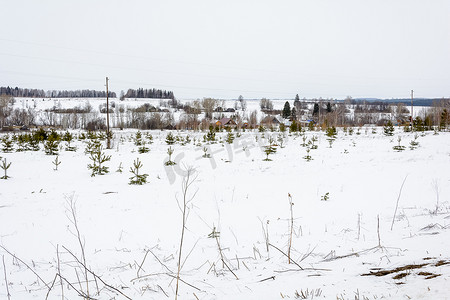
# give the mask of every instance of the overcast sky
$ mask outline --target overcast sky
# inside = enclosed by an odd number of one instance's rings
[[[173,90],[177,98],[237,98],[240,94],[246,98],[293,98],[298,93],[300,97],[344,98],[348,95],[354,97],[407,98],[413,88],[417,97],[450,97],[450,0],[444,0],[307,0],[254,0],[193,0],[129,1],[109,0],[1,0],[0,34],[0,85],[45,89],[90,89],[103,90],[106,76],[110,77],[110,89],[118,93],[129,88],[156,88]]]

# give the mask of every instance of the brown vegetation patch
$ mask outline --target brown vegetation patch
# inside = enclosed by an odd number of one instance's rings
[[[389,270],[372,271],[369,273],[363,274],[360,276],[367,276],[371,275],[376,276],[383,276],[407,270],[418,269],[427,265],[429,264],[420,264],[414,265],[416,264],[410,264],[412,265],[407,265],[393,269]]]

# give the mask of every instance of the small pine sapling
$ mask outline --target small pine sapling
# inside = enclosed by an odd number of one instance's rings
[[[167,151],[167,152],[169,156],[168,162],[167,160],[165,163],[166,166],[176,165],[176,163],[175,162],[171,160],[171,157],[174,152],[174,151],[170,146]]]
[[[23,134],[20,134],[17,139],[17,147],[16,152],[22,152],[28,150],[27,135]]]
[[[393,147],[393,149],[397,151],[397,152],[401,152],[401,151],[405,150],[406,147],[401,145],[401,143],[400,145],[402,139],[400,138],[402,137],[398,136],[398,145]]]
[[[89,154],[89,155],[96,151],[97,151],[97,149],[101,147],[101,142],[98,140],[89,140],[87,144],[84,152],[86,153],[84,154]]]
[[[140,131],[137,131],[134,138],[134,144],[137,146],[141,146],[143,143],[142,139],[142,135]]]
[[[311,150],[308,146],[306,150],[307,154],[307,155],[303,157],[305,160],[309,162],[309,161],[313,160],[312,156],[310,154],[310,150]]]
[[[173,132],[169,132],[167,135],[165,140],[166,144],[171,145],[173,145],[175,142],[175,138],[172,133]]]
[[[140,161],[138,157],[133,163],[133,167],[130,167],[130,171],[133,175],[134,176],[130,177],[130,181],[129,184],[132,185],[142,185],[146,183],[147,183],[147,177],[150,175],[146,174],[139,174],[140,167],[141,169],[143,165],[141,161]]]
[[[185,144],[189,144],[191,141],[191,139],[189,135],[186,135],[185,140]]]
[[[82,141],[86,139],[87,137],[85,133],[83,132],[78,135],[78,140]]]
[[[274,142],[275,142],[273,138],[270,136],[269,135],[268,144],[269,145],[264,146],[264,151],[266,155],[266,159],[265,157],[264,161],[271,161],[271,159],[269,159],[269,155],[275,153],[276,153],[276,148]]]
[[[47,155],[58,155],[59,145],[59,143],[58,139],[54,136],[50,135],[46,142],[44,144],[44,150]]]
[[[332,127],[328,127],[326,130],[326,134],[329,138],[334,139],[335,139],[337,135],[337,131],[335,127],[333,125]]]
[[[284,148],[284,139],[283,134],[279,134],[277,137],[277,141],[279,146],[281,147],[279,148]]]
[[[266,153],[266,158],[262,160],[265,161],[271,161],[273,160],[269,159],[269,155],[273,153],[270,146],[264,146],[265,150],[264,148],[265,155]]]
[[[73,140],[73,135],[68,131],[66,131],[62,138],[63,141],[66,142],[66,146],[65,150],[68,151],[76,151],[76,147],[70,145]]]
[[[301,145],[303,147],[307,147],[307,143],[306,142],[307,138],[306,135],[303,135],[302,137],[302,141],[303,141]]]
[[[335,139],[331,138],[326,139],[328,140],[329,144],[329,148],[332,148],[332,145]]]
[[[4,171],[4,176],[0,177],[0,179],[4,179],[5,180],[11,177],[7,175],[7,171],[10,167],[11,166],[11,162],[7,163],[6,157],[1,160],[0,169],[1,167]]]
[[[141,146],[139,147],[138,148],[138,152],[142,154],[144,153],[148,153],[150,150],[151,149],[147,147],[145,143],[145,141],[143,141]]]
[[[180,143],[180,144],[184,145],[184,138],[178,134],[175,138],[175,141]]]
[[[148,133],[146,133],[146,138],[148,143],[151,144],[153,143],[153,138],[152,134]]]
[[[209,158],[212,156],[208,153],[206,152],[208,151],[207,147],[203,147],[203,152],[205,153],[201,156],[205,158]]]
[[[26,147],[32,151],[39,151],[40,149],[39,145],[40,141],[34,134],[32,135],[30,135],[30,137],[27,142],[28,142],[28,146]]]
[[[91,140],[95,140],[98,139],[98,138],[97,134],[93,131],[89,130],[87,133],[87,138]]]
[[[51,162],[55,165],[54,171],[58,171],[58,167],[61,163],[61,161],[59,161],[59,156],[56,156],[55,160]]]
[[[317,136],[313,136],[309,142],[310,146],[309,148],[313,150],[318,149],[318,145],[315,144],[316,140],[317,142],[318,140]]]
[[[120,163],[117,170],[115,171],[121,173],[123,172],[123,168],[122,163],[121,161]]]
[[[417,136],[417,132],[414,137],[414,140],[410,141],[410,149],[412,150],[416,149],[419,145],[419,142],[417,142],[418,134]]]
[[[353,127],[349,127],[348,130],[349,135],[353,135],[354,129]]]
[[[321,198],[321,201],[328,201],[329,199],[329,192],[325,193]]]
[[[216,140],[215,137],[215,131],[213,127],[211,126],[208,133],[204,136],[204,141],[207,142],[214,142]]]
[[[393,136],[395,130],[393,124],[389,119],[388,121],[384,127],[383,128],[384,134],[387,136]]]
[[[228,132],[227,134],[226,141],[228,144],[232,144],[235,138],[234,134],[232,132]]]
[[[103,146],[100,145],[100,147],[98,147],[90,153],[90,157],[88,157],[92,160],[92,164],[88,164],[88,169],[92,170],[91,178],[92,177],[96,175],[103,175],[109,172],[109,168],[103,165],[105,162],[110,161],[111,157],[111,155],[106,155],[103,151]]]
[[[2,152],[9,153],[7,152],[11,152],[14,150],[13,143],[14,145],[12,138],[11,140],[9,135],[5,135],[1,140],[2,144]]]

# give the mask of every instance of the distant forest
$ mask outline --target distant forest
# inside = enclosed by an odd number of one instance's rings
[[[44,91],[43,89],[34,89],[14,87],[16,88],[8,87],[0,87],[0,95],[6,95],[14,97],[46,98],[106,98],[106,91],[86,90],[77,90],[71,91],[63,90],[59,91],[55,90]],[[122,90],[120,99],[129,98],[147,98],[170,99],[175,100],[174,92],[157,89],[147,89],[139,88],[137,89],[128,89],[125,95]],[[115,92],[109,92],[109,97],[113,98],[117,97]]]
[[[9,87],[0,87],[0,95],[6,95],[14,97],[31,97],[35,98],[39,97],[46,98],[106,98],[106,91],[86,90],[81,90],[69,91],[65,90],[59,91],[53,90],[45,91],[41,89],[36,89],[20,88],[16,87],[14,88],[7,86]],[[110,98],[116,98],[116,93],[112,92],[108,92]]]
[[[128,89],[127,93],[120,98],[153,98],[166,99],[170,99],[174,100],[175,99],[174,94],[172,91],[168,91],[156,89],[147,89],[140,88],[136,89]]]

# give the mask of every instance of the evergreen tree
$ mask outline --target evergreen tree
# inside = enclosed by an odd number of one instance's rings
[[[313,115],[317,115],[319,112],[319,105],[318,103],[314,103],[313,114]]]
[[[211,142],[215,141],[215,131],[213,127],[211,126],[210,125],[209,131],[205,136],[204,138],[206,142],[207,141]]]
[[[76,151],[76,147],[72,146],[71,147],[71,143],[73,139],[73,135],[68,131],[67,130],[63,136],[62,135],[62,140],[66,142],[66,151]]]
[[[0,179],[5,179],[5,180],[11,177],[7,175],[7,171],[11,165],[11,162],[7,163],[7,162],[6,158],[3,158],[2,162],[1,160],[0,169],[1,167],[4,171],[4,176],[0,177]]]
[[[228,144],[232,144],[235,138],[233,133],[232,132],[228,132],[227,136],[226,141]]]
[[[298,125],[296,121],[295,120],[293,121],[292,122],[290,126],[290,130],[291,134],[293,132],[297,132],[298,130]]]
[[[394,130],[395,130],[393,125],[391,121],[389,119],[388,121],[384,127],[383,126],[384,134],[387,136],[392,136],[394,134]]]
[[[44,145],[44,150],[47,155],[58,155],[59,141],[57,137],[54,136],[56,135],[50,135]]]
[[[424,129],[424,123],[422,119],[418,115],[413,121],[413,127],[415,131],[424,131],[425,127]]]
[[[166,144],[171,145],[173,145],[175,143],[175,139],[172,133],[173,132],[169,132],[166,137]]]
[[[132,167],[130,167],[130,171],[133,175],[134,176],[130,177],[130,181],[129,184],[132,185],[141,185],[145,183],[147,183],[147,177],[150,175],[146,174],[139,174],[139,169],[143,166],[141,161],[140,161],[138,157],[133,163],[134,168]]]
[[[335,127],[333,125],[332,127],[328,127],[326,130],[326,134],[328,137],[333,139],[336,138],[337,134],[337,131]]]
[[[327,108],[326,109],[327,113],[331,113],[332,111],[331,103],[329,102],[327,102]]]
[[[108,167],[101,165],[104,163],[110,160],[112,156],[104,154],[102,145],[98,143],[96,147],[90,152],[90,157],[88,157],[92,160],[92,164],[88,164],[88,169],[92,170],[91,178],[92,177],[96,175],[103,175],[109,172]]]
[[[167,151],[167,152],[169,156],[168,162],[167,160],[165,163],[166,166],[176,165],[176,162],[172,161],[171,158],[171,157],[174,152],[174,151],[170,146]]]
[[[290,105],[288,101],[286,101],[282,112],[282,117],[287,119],[288,118],[290,117],[291,113]]]
[[[291,110],[291,117],[290,119],[294,121],[297,120],[297,110],[295,109],[295,105]]]
[[[6,152],[12,152],[13,150],[13,142],[9,135],[5,135],[2,139],[1,137],[2,147],[2,152],[8,153]]]

